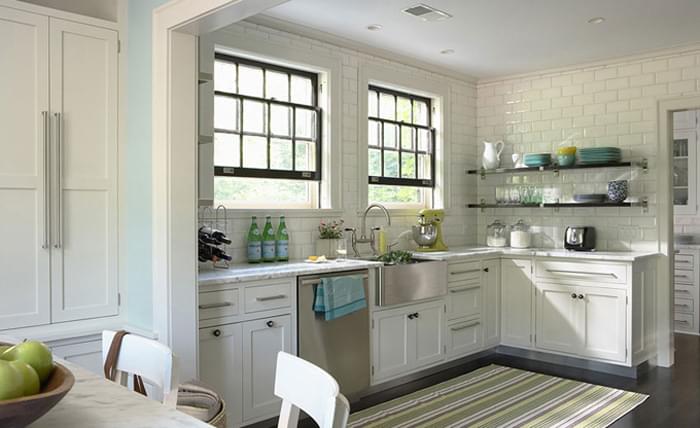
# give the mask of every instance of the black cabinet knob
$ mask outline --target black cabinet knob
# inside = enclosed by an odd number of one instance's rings
[[[578,297],[578,299],[584,299],[584,295],[583,294],[579,294]]]
[[[573,299],[576,299],[577,297],[576,293],[572,293],[571,296]]]
[[[215,329],[212,333],[215,337],[219,337],[221,334],[221,333],[220,329]]]
[[[419,318],[419,313],[414,313],[413,316],[414,314],[414,318]]]
[[[408,314],[407,317],[412,320],[414,318],[414,314]]]
[[[266,322],[267,327],[272,327],[274,326],[274,322],[271,320],[270,320]]]
[[[488,268],[484,268],[483,271],[487,273],[489,272],[489,268],[487,267]]]

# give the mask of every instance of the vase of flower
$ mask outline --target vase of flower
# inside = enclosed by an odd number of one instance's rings
[[[324,255],[329,259],[333,259],[337,258],[338,241],[343,240],[344,239],[343,232],[343,226],[344,222],[341,218],[339,221],[334,220],[330,222],[321,221],[318,227],[319,232],[319,236],[316,241],[315,250],[316,256]]]

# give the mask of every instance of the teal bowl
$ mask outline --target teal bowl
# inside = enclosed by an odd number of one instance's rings
[[[565,167],[574,165],[576,159],[575,155],[558,155],[557,157],[558,163],[560,166],[564,166]]]

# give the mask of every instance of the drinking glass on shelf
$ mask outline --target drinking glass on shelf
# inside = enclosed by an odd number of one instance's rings
[[[500,185],[497,185],[495,189],[495,201],[497,204],[501,204],[505,202],[504,193],[504,187]]]
[[[347,242],[345,238],[346,237],[341,237],[341,238],[337,240],[337,246],[336,251],[337,257],[336,261],[338,262],[342,262],[346,261],[347,257]]]

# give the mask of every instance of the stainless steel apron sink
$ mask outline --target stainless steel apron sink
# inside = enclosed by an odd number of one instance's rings
[[[390,306],[443,296],[447,294],[447,261],[424,261],[414,260],[410,264],[386,264],[379,269],[379,278],[375,304],[379,306]]]

